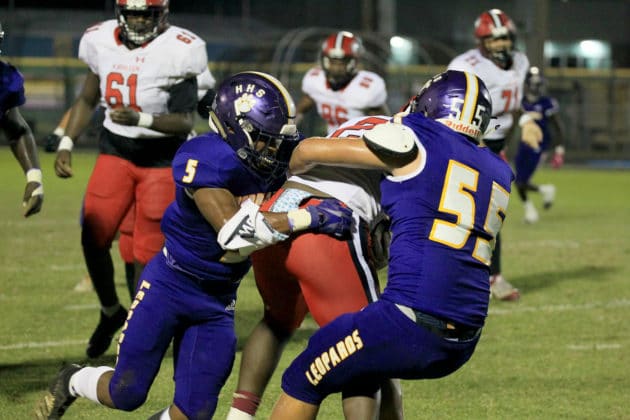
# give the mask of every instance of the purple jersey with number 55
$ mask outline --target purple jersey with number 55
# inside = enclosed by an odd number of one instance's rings
[[[415,112],[405,117],[402,123],[413,129],[419,140],[419,148],[425,152],[426,160],[417,173],[396,177],[390,176],[381,181],[382,205],[393,221],[387,288],[383,291],[382,299],[405,305],[440,318],[473,327],[483,326],[489,304],[489,264],[496,234],[501,227],[507,207],[513,175],[509,166],[485,147],[480,147],[439,122],[427,118]]]

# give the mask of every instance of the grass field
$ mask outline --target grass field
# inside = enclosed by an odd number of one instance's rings
[[[535,181],[555,183],[559,190],[556,204],[549,212],[542,212],[539,224],[529,226],[522,223],[522,207],[514,193],[504,231],[504,275],[523,291],[521,301],[514,303],[492,301],[485,331],[471,361],[453,375],[440,380],[404,382],[405,410],[407,419],[630,419],[630,211],[630,171],[604,171],[571,167],[556,171],[540,170]],[[53,155],[42,154],[46,197],[42,213],[26,220],[21,217],[23,178],[7,147],[0,150],[0,230],[0,419],[31,419],[32,408],[49,381],[64,361],[83,362],[85,343],[97,321],[98,307],[95,293],[73,293],[73,287],[85,273],[81,255],[78,216],[83,191],[95,156],[87,152],[74,154],[75,179],[56,179],[52,170]],[[134,413],[115,412],[82,400],[72,405],[64,419],[144,419],[170,403],[172,396],[172,360],[169,353],[145,405]],[[241,286],[235,315],[240,346],[261,314],[261,305],[250,277]],[[309,320],[290,344],[260,408],[260,418],[266,418],[278,394],[280,374],[313,332],[313,323]],[[234,389],[240,356],[239,351],[233,372],[221,395],[215,418],[224,418]],[[321,408],[320,419],[342,419],[338,395],[330,397]],[[115,250],[119,293],[125,305],[129,304],[118,254]],[[113,348],[97,364],[113,364]]]

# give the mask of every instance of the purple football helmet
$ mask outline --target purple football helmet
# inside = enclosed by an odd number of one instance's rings
[[[467,137],[476,143],[481,140],[488,127],[492,113],[492,103],[490,95],[483,81],[473,73],[453,70],[449,70],[435,76],[425,83],[421,90],[410,102],[408,111],[421,113],[428,117],[444,124]]]
[[[280,81],[266,73],[247,71],[232,76],[223,81],[217,89],[209,120],[210,127],[227,141],[237,153],[240,158],[261,175],[276,178],[285,174],[292,150],[297,144],[300,137],[295,124],[296,109],[292,97]]]
[[[545,79],[540,68],[533,66],[528,70],[525,81],[525,86],[524,91],[526,99],[528,102],[532,103],[536,101],[543,95],[544,95],[546,86]]]

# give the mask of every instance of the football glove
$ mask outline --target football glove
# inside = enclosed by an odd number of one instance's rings
[[[44,148],[45,152],[49,153],[53,153],[56,152],[59,143],[62,137],[54,133],[49,133],[42,141]]]
[[[563,145],[559,145],[555,147],[555,148],[553,156],[550,162],[552,168],[557,169],[558,169],[563,166],[564,162],[564,157],[565,151]]]
[[[309,212],[311,218],[310,229],[315,232],[327,234],[341,240],[350,239],[352,231],[352,210],[347,207],[337,199],[323,199],[318,205],[310,205],[304,208]]]

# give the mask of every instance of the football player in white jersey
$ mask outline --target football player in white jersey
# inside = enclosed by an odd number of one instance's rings
[[[74,141],[86,127],[96,106],[100,103],[106,106],[105,118],[99,140],[99,154],[85,193],[82,215],[82,244],[85,261],[101,305],[99,324],[90,338],[86,353],[91,358],[100,356],[107,350],[115,333],[125,322],[127,311],[120,304],[115,290],[112,258],[110,254],[111,244],[128,210],[135,207],[133,230],[133,258],[140,269],[161,248],[163,241],[160,225],[162,214],[174,197],[175,188],[170,167],[173,156],[192,129],[197,100],[197,76],[207,68],[207,55],[204,41],[190,31],[168,24],[168,0],[115,0],[116,18],[88,28],[82,36],[79,47],[79,56],[89,67],[82,89],[73,106],[66,129],[57,149],[55,172],[61,178],[72,177],[71,154]]]
[[[522,141],[536,149],[542,138],[542,133],[530,114],[520,112],[525,78],[529,67],[529,60],[523,52],[515,50],[516,27],[508,15],[498,9],[492,9],[482,13],[476,20],[474,26],[474,34],[477,40],[477,47],[455,57],[448,65],[448,69],[472,72],[484,81],[492,98],[493,119],[490,124],[491,128],[484,138],[484,142],[494,153],[499,153],[504,149],[506,139],[514,128],[514,120],[518,118],[522,133]],[[497,235],[490,271],[491,295],[501,300],[511,301],[519,299],[520,292],[501,276],[501,248],[500,235]]]
[[[132,301],[135,294],[135,268],[133,254],[133,225],[135,208],[131,207],[120,225],[118,235],[118,242],[120,255],[125,264],[125,277]],[[214,87],[217,81],[207,67],[203,72],[197,75],[198,95],[197,111],[204,121],[208,119],[208,109],[211,105],[215,94]],[[65,131],[72,108],[68,108],[63,115],[56,128],[42,140],[46,152],[56,152],[59,143]],[[88,131],[97,137],[102,129],[105,115],[105,105],[101,104],[94,113],[91,121],[92,127]],[[91,277],[86,273],[74,288],[74,292],[87,292],[93,290]],[[189,138],[196,135],[194,130],[189,134]]]
[[[318,113],[327,125],[327,133],[331,133],[340,125],[350,119],[366,115],[388,115],[386,84],[382,77],[372,71],[359,70],[358,66],[363,50],[361,39],[348,31],[342,31],[328,35],[321,48],[320,65],[309,70],[303,78],[302,83],[303,94],[297,105],[298,124],[306,112],[316,107]]]
[[[256,284],[263,301],[265,310],[262,318],[250,335],[243,350],[237,386],[227,420],[250,420],[254,418],[264,392],[277,365],[284,347],[309,313],[319,326],[324,326],[336,317],[346,313],[356,311],[377,300],[380,293],[377,270],[386,265],[389,242],[389,220],[381,208],[379,183],[383,175],[377,171],[321,166],[301,175],[291,176],[278,192],[260,207],[270,211],[283,211],[306,206],[325,198],[336,198],[353,211],[355,229],[349,241],[339,241],[326,235],[305,234],[256,252],[251,256]],[[346,418],[371,418],[374,399],[373,390],[364,390],[360,385],[344,389],[343,410]],[[403,419],[402,395],[399,380],[387,380],[382,383],[380,405],[381,418]],[[391,117],[374,115],[354,118],[343,124],[328,136],[350,138],[360,136],[362,131],[390,121]]]

